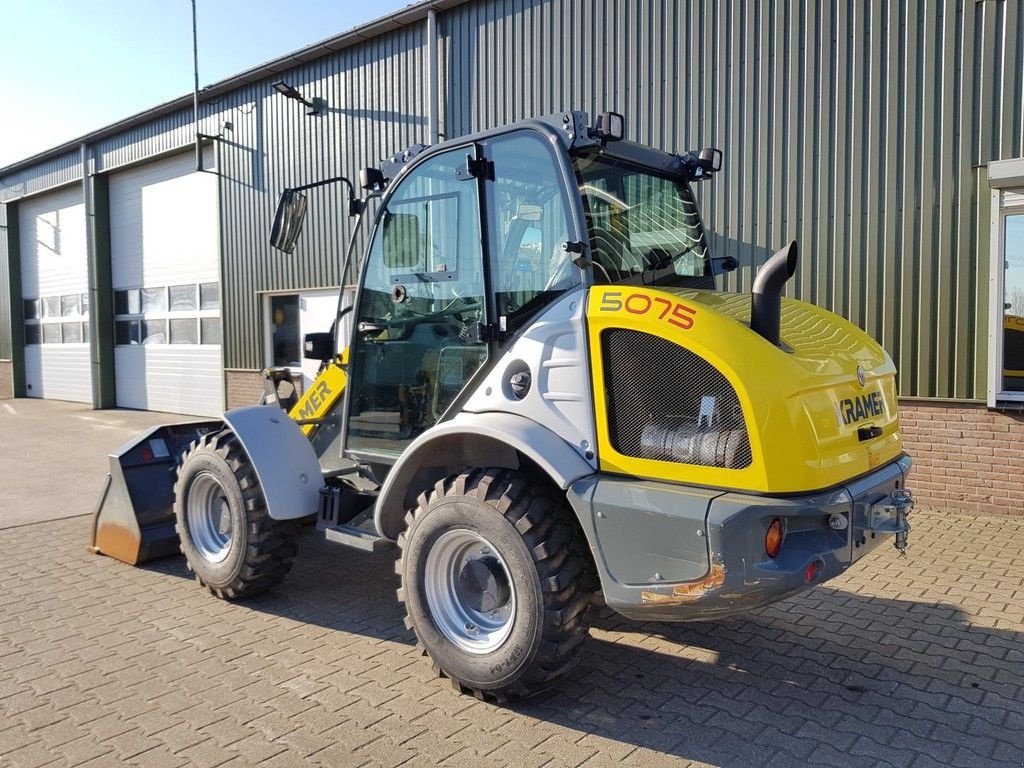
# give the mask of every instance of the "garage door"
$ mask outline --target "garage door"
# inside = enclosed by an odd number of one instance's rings
[[[76,186],[18,203],[22,283],[25,323],[25,370],[27,395],[36,397],[83,402],[92,402],[88,320],[88,268],[84,209],[80,187]]]
[[[115,313],[115,360],[117,405],[124,407],[188,414],[216,416],[224,410],[220,315],[218,219],[216,175],[194,171],[194,155],[186,153],[112,175],[110,182],[111,250]],[[212,153],[208,153],[204,166],[212,167]]]

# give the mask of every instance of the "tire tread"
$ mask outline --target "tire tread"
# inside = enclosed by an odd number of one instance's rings
[[[415,508],[406,515],[406,529],[398,537],[400,556],[396,564],[396,573],[403,575],[410,530],[424,516],[428,514],[433,503],[447,496],[471,496],[488,503],[516,529],[529,552],[541,584],[544,612],[541,643],[535,655],[522,675],[509,685],[495,689],[480,689],[456,678],[431,658],[437,676],[451,678],[454,690],[498,702],[529,697],[549,688],[553,681],[577,665],[582,645],[589,633],[587,611],[596,583],[596,574],[578,523],[564,502],[539,483],[531,483],[520,473],[504,469],[474,469],[439,480],[430,492],[420,494]],[[398,598],[406,610],[405,626],[416,630],[407,602],[408,587],[403,585],[398,591]],[[418,637],[418,646],[426,656],[431,654]]]
[[[238,574],[229,584],[215,587],[206,582],[191,560],[186,549],[182,546],[188,570],[194,574],[199,584],[221,599],[233,600],[251,597],[267,591],[280,584],[291,568],[297,549],[295,538],[296,529],[292,521],[277,521],[270,517],[255,471],[239,440],[229,428],[213,433],[209,433],[192,442],[182,459],[181,467],[197,452],[215,453],[224,461],[237,482],[245,510],[247,541],[243,562]],[[175,528],[181,542],[189,534],[182,520],[183,512],[176,515]],[[176,512],[179,499],[184,490],[180,469],[174,488]]]

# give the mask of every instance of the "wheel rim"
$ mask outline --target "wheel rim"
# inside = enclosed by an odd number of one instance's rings
[[[424,584],[427,603],[436,626],[450,641],[463,650],[476,654],[490,653],[500,647],[510,635],[516,611],[515,589],[505,562],[490,542],[479,534],[464,528],[445,532],[431,547],[426,559]]]
[[[187,503],[187,514],[189,530],[193,545],[202,557],[211,562],[220,562],[226,558],[230,549],[233,532],[232,521],[225,491],[221,483],[212,475],[206,472],[197,475],[189,487]]]

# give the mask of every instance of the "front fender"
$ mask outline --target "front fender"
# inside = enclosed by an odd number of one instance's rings
[[[575,481],[595,471],[564,439],[542,425],[525,417],[501,412],[463,413],[423,433],[407,448],[384,482],[376,506],[374,520],[378,534],[393,541],[403,529],[405,513],[418,494],[432,487],[438,479],[470,467],[502,467],[515,469],[519,467],[518,453],[527,456],[543,470],[560,489],[566,489]]]
[[[275,405],[244,407],[228,411],[222,416],[238,438],[250,460],[262,488],[268,512],[273,519],[286,520],[302,518],[316,513],[319,502],[319,490],[325,484],[319,462],[308,439],[304,436],[300,426]]]

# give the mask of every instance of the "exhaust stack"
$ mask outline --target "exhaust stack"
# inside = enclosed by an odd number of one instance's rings
[[[788,245],[773,255],[758,272],[753,284],[751,304],[751,329],[776,346],[780,343],[781,295],[786,282],[794,275],[797,262],[797,241],[791,241]]]

